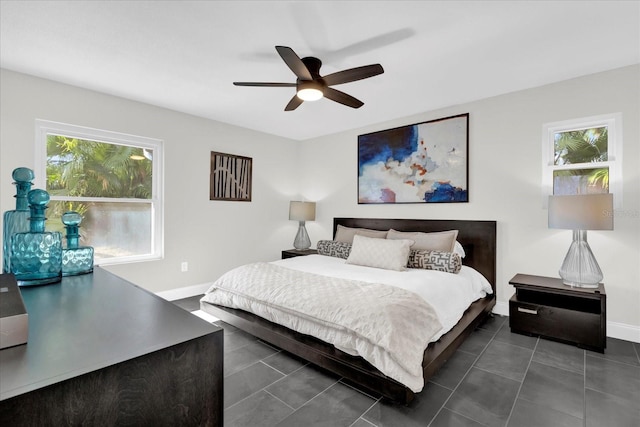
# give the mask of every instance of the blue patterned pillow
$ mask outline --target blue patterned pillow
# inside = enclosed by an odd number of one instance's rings
[[[336,257],[344,259],[347,259],[350,253],[352,245],[349,243],[330,240],[319,240],[316,245],[318,254],[321,255]]]
[[[455,252],[429,251],[428,250],[411,250],[409,255],[408,266],[410,268],[417,268],[434,270],[457,274],[461,269],[462,264],[460,255]]]

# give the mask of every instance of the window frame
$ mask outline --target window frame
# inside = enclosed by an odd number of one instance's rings
[[[579,118],[543,124],[542,141],[542,196],[544,209],[548,208],[548,197],[553,195],[553,172],[558,170],[609,168],[609,193],[614,194],[614,208],[618,209],[622,208],[622,192],[623,188],[622,175],[622,113],[612,113],[602,115]],[[554,165],[555,141],[555,134],[563,132],[593,128],[608,127],[608,134],[607,161],[561,165]]]
[[[45,120],[35,119],[35,178],[34,183],[36,187],[46,189],[47,135],[51,134],[118,145],[132,146],[138,148],[149,149],[153,151],[152,171],[152,192],[151,199],[92,197],[75,197],[51,196],[51,200],[73,200],[91,202],[115,202],[138,203],[151,204],[151,253],[142,255],[112,257],[99,259],[96,265],[110,265],[164,259],[164,170],[163,141],[158,139],[93,128]]]

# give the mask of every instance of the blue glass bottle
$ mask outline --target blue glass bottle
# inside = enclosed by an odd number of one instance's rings
[[[12,175],[16,188],[16,209],[5,212],[3,218],[3,260],[2,273],[10,273],[11,243],[11,237],[16,233],[29,231],[29,210],[27,198],[27,194],[31,188],[34,175],[33,170],[23,167],[14,169]]]
[[[14,234],[11,238],[11,256],[10,265],[11,271],[15,276],[19,286],[43,285],[60,281],[62,276],[62,237],[60,232],[45,232],[45,211],[50,198],[46,191],[39,189],[28,191],[27,197],[30,209],[30,231]]]
[[[79,228],[82,218],[80,214],[74,211],[70,211],[62,214],[62,221],[66,229],[66,235],[67,247],[63,249],[62,258],[62,275],[67,276],[91,273],[93,270],[94,248],[89,246],[79,246]]]

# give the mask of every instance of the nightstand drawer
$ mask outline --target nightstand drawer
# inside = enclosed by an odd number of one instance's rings
[[[510,327],[512,331],[533,335],[538,335],[548,338],[554,338],[559,340],[578,344],[583,347],[603,351],[605,338],[602,334],[600,313],[593,313],[549,305],[545,305],[519,300],[518,295],[514,295],[509,302]]]

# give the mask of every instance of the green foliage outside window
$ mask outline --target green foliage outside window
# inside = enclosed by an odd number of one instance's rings
[[[60,219],[63,213],[70,210],[76,211],[82,215],[87,226],[91,221],[91,210],[98,207],[96,202],[86,200],[86,198],[135,199],[152,199],[152,152],[145,152],[142,148],[73,138],[57,135],[47,135],[46,188],[50,195],[60,197],[51,202],[47,213],[49,229],[59,231],[63,229]]]
[[[47,135],[47,190],[53,196],[127,198],[150,199],[152,194],[152,162],[145,156],[142,148],[72,138],[56,135]]]
[[[585,129],[555,133],[554,144],[554,164],[558,166],[584,164],[585,168],[573,169],[555,169],[554,174],[554,181],[557,185],[563,182],[584,182],[585,193],[609,193],[609,167],[598,166],[598,162],[608,162],[608,127],[598,127]],[[584,186],[579,184],[579,188]]]
[[[560,165],[600,162],[608,161],[608,129],[605,127],[600,127],[556,133],[554,144],[554,165]]]

